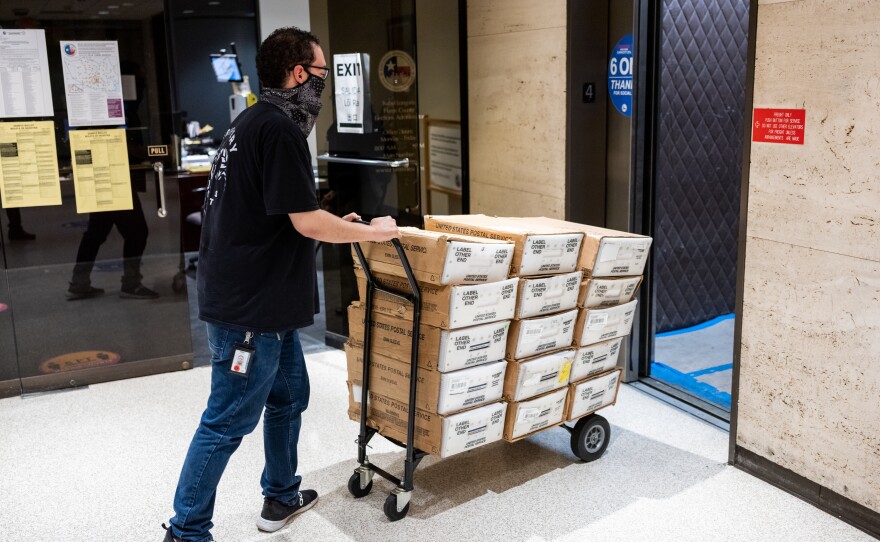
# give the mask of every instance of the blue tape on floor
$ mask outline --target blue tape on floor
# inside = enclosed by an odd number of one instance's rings
[[[652,361],[651,365],[650,376],[654,378],[675,386],[684,390],[703,399],[730,409],[731,403],[731,395],[703,382],[699,382],[694,376],[682,373],[671,367],[659,362]]]
[[[723,321],[734,318],[734,313],[720,316],[708,321],[691,327],[659,333],[655,334],[655,338],[667,337],[691,332],[710,327]]]
[[[689,376],[695,377],[718,372],[726,370],[732,370],[733,366],[731,362],[726,364],[724,364],[695,371],[686,374]]]

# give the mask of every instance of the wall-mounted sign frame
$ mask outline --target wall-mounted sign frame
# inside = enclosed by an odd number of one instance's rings
[[[461,124],[457,121],[435,119],[425,116],[423,121],[425,142],[424,160],[425,164],[424,169],[425,182],[427,193],[427,213],[433,212],[432,205],[432,192],[440,192],[456,198],[462,198],[462,161]]]

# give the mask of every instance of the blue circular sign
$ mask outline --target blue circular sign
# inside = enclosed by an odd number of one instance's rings
[[[628,34],[619,40],[612,52],[608,67],[608,87],[610,99],[617,110],[625,116],[630,117],[632,113],[633,79],[633,56],[632,52],[633,40],[632,34]]]

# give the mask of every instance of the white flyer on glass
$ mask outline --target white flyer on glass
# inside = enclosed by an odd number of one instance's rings
[[[117,41],[61,41],[60,45],[69,123],[71,127],[88,126],[120,125],[125,123],[123,108],[123,95]]]
[[[334,54],[333,59],[334,87],[337,123],[337,129],[339,133],[349,133],[364,134],[364,79],[365,67],[362,61],[369,62],[369,56],[357,53],[349,54]]]
[[[33,117],[50,117],[54,115],[49,73],[45,31],[40,29],[2,29],[0,33],[0,100],[0,118]]]

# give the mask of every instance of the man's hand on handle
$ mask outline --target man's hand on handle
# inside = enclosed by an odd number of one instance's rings
[[[362,221],[360,216],[356,213],[350,213],[342,218],[322,210],[316,210],[299,213],[291,213],[289,217],[295,229],[303,235],[322,242],[343,243],[366,241],[384,242],[394,238],[400,238],[401,234],[397,227],[395,220],[389,216],[376,218],[368,224]]]
[[[401,234],[394,219],[389,216],[374,218],[369,224],[373,229],[376,237],[371,241],[382,242],[395,238],[400,238]],[[368,224],[362,220],[361,216],[356,213],[350,213],[342,218],[350,222],[358,222]]]
[[[373,228],[377,237],[373,241],[382,242],[401,237],[401,233],[398,228],[394,219],[389,216],[374,218],[370,223],[370,227]]]

